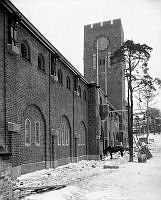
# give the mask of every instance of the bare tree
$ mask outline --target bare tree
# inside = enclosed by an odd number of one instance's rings
[[[123,68],[123,72],[125,79],[126,77],[128,88],[127,87],[128,95],[128,128],[129,148],[130,157],[129,161],[133,163],[133,93],[144,87],[146,84],[150,86],[151,85],[152,87],[152,80],[153,80],[148,74],[148,62],[150,58],[150,54],[152,50],[153,49],[145,44],[136,43],[136,44],[131,40],[126,40],[119,49],[115,51],[111,57],[111,64],[114,65],[118,63],[118,62],[122,62],[124,67]],[[151,78],[147,82],[145,79],[147,75]]]
[[[156,111],[157,109],[154,108],[154,109],[150,107],[154,104],[155,99],[158,94],[158,92],[161,87],[161,80],[157,78],[153,79],[146,73],[144,76],[143,83],[142,87],[138,89],[137,93],[136,94],[136,99],[138,100],[137,104],[142,114],[144,114],[144,116],[146,120],[146,126],[147,136],[147,140],[148,142],[149,132],[150,120],[153,115],[152,116],[152,111]]]

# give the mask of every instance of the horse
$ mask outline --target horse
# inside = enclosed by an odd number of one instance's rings
[[[110,146],[106,147],[103,151],[104,156],[108,155],[107,154],[107,152],[109,152],[112,160],[113,157],[112,156],[112,153],[115,153],[120,151],[121,155],[122,156],[123,156],[124,148],[121,146],[115,146],[113,147]]]

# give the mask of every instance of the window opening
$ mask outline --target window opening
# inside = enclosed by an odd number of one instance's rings
[[[25,145],[30,145],[31,143],[31,121],[28,119],[26,119],[25,122]]]
[[[43,56],[40,54],[38,56],[38,69],[39,69],[43,71],[45,71],[44,60]]]
[[[40,122],[38,121],[36,122],[35,123],[35,144],[40,145]]]

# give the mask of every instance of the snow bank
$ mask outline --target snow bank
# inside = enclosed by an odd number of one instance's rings
[[[58,167],[54,169],[50,169],[46,170],[46,169],[23,175],[18,178],[14,183],[15,186],[20,187],[36,187],[48,185],[57,185],[66,184],[68,185],[76,181],[80,181],[80,180],[85,178],[88,176],[92,176],[93,174],[97,174],[101,168],[102,169],[105,164],[112,165],[120,165],[118,164],[124,163],[128,161],[128,154],[125,154],[122,158],[119,154],[115,154],[112,161],[110,157],[106,157],[103,161],[99,161],[91,160],[92,161],[87,160],[83,160],[77,163],[72,163],[62,166]]]
[[[14,184],[21,187],[34,187],[46,185],[56,185],[67,184],[68,187],[56,191],[52,191],[36,195],[32,195],[24,198],[26,200],[70,200],[104,200],[108,199],[113,200],[137,200],[135,199],[144,200],[150,199],[153,200],[159,200],[159,194],[161,197],[161,190],[160,192],[161,184],[161,135],[154,135],[154,143],[150,145],[153,156],[147,163],[137,163],[137,157],[134,157],[134,163],[128,163],[129,157],[127,153],[122,157],[118,154],[114,154],[112,161],[109,156],[104,161],[87,160],[83,160],[77,163],[71,163],[67,165],[59,167],[55,169],[43,170],[20,176]],[[119,165],[119,169],[107,169],[103,167],[104,165],[115,166]]]

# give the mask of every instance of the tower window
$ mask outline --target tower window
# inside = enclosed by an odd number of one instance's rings
[[[93,69],[96,69],[96,54],[93,54]]]

